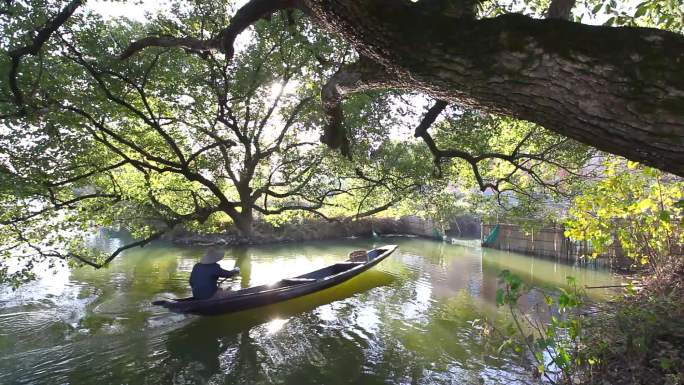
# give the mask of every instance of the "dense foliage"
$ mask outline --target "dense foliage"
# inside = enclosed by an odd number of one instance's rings
[[[521,298],[530,293],[530,289],[520,277],[505,270],[500,273],[499,278],[502,287],[498,289],[496,298],[497,306],[509,308],[511,319],[506,328],[496,329],[500,345],[498,349],[510,348],[522,353],[523,357],[533,363],[534,374],[553,384],[569,384],[581,382],[579,367],[596,364],[596,358],[580,350],[585,337],[583,309],[584,292],[576,283],[574,277],[567,277],[567,288],[559,288],[557,293],[540,293],[544,299],[543,303],[538,304],[532,309],[524,309],[521,303]],[[491,328],[491,325],[484,325],[483,328]]]
[[[124,18],[105,18],[80,1],[14,1],[3,3],[0,75],[6,80],[0,87],[0,208],[1,260],[17,255],[25,260],[12,268],[16,276],[3,264],[4,278],[28,279],[34,263],[41,261],[68,261],[101,267],[126,248],[143,245],[179,226],[196,231],[221,231],[233,227],[249,238],[254,220],[265,220],[275,225],[298,217],[353,218],[384,213],[388,215],[419,214],[445,224],[455,215],[468,211],[484,216],[515,217],[554,220],[565,212],[557,209],[578,193],[581,180],[589,176],[587,165],[597,152],[534,124],[446,103],[407,89],[369,90],[342,95],[344,85],[338,85],[336,91],[345,104],[329,107],[325,96],[332,77],[344,75],[343,67],[363,58],[345,41],[318,28],[299,10],[284,10],[251,20],[229,50],[221,41],[233,33],[222,28],[242,22],[232,1],[191,3],[176,1],[140,22]],[[108,255],[96,255],[85,247],[84,237],[96,228],[125,226],[139,241]],[[477,6],[482,18],[517,10],[541,18],[549,4],[543,1],[502,4],[498,2],[434,3],[452,10]],[[652,25],[677,30],[677,8],[667,4],[669,17],[657,17],[661,5],[647,2],[638,5],[631,18],[617,17],[605,23]],[[329,136],[331,113],[336,107],[344,118],[344,157],[319,143],[319,135]],[[578,4],[576,14],[609,15],[620,7],[610,3]]]
[[[595,182],[589,182],[582,195],[576,198],[570,210],[565,233],[573,239],[590,241],[593,249],[591,257],[606,254],[612,246],[641,265],[649,265],[655,269],[668,267],[667,258],[681,255],[684,242],[684,233],[682,229],[684,209],[682,205],[684,194],[684,182],[680,179],[653,169],[620,159],[609,158],[605,161],[604,178]]]
[[[352,44],[319,28],[299,10],[272,10],[249,20],[238,17],[231,1],[170,2],[167,8],[141,22],[124,18],[108,19],[77,1],[2,1],[0,12],[0,280],[17,285],[33,278],[33,269],[58,263],[85,264],[101,268],[127,248],[145,245],[177,227],[208,232],[236,229],[249,238],[254,219],[276,224],[304,217],[344,220],[382,214],[397,216],[411,214],[432,218],[445,227],[454,216],[468,211],[486,218],[522,219],[537,225],[568,218],[567,236],[592,243],[593,256],[617,249],[660,274],[681,263],[684,181],[659,171],[605,155],[533,123],[448,103],[416,92],[439,88],[422,79],[412,88],[403,77],[398,87],[386,86],[381,71],[363,84],[363,74],[344,71],[368,59],[351,48]],[[582,379],[576,369],[596,364],[595,357],[621,356],[659,366],[673,383],[681,376],[679,353],[666,337],[681,332],[681,321],[669,313],[681,311],[681,289],[640,296],[650,307],[642,309],[637,302],[620,310],[606,323],[621,333],[594,333],[592,341],[584,338],[581,291],[571,279],[568,288],[545,296],[547,321],[529,318],[517,300],[528,290],[519,277],[503,272],[496,301],[510,310],[513,322],[504,335],[504,344],[522,352],[535,364],[535,372],[549,381],[573,383]],[[612,0],[560,1],[534,0],[482,1],[420,0],[421,12],[458,18],[487,18],[517,12],[536,18],[548,17],[553,3],[565,3],[567,14],[552,17],[611,26],[643,26],[683,33],[684,18],[681,0],[663,0],[621,3]],[[107,256],[87,248],[86,236],[101,227],[125,227],[139,240]],[[511,106],[464,93],[464,101],[514,115]],[[505,71],[490,79],[492,95],[514,72],[503,64]],[[526,109],[513,93],[498,100],[513,100],[514,109]],[[501,46],[517,48],[524,59],[524,44],[513,40]],[[596,349],[587,354],[579,348],[589,340]],[[651,89],[637,76],[637,91]],[[661,353],[652,361],[647,354],[664,346]],[[554,41],[544,48],[563,47],[564,41]],[[636,54],[629,57],[638,63],[645,59]],[[475,25],[471,19],[452,24]],[[566,100],[567,104],[582,104],[583,100]],[[548,104],[539,96],[539,110]],[[641,329],[635,342],[630,332]],[[671,280],[681,282],[681,273]]]
[[[403,200],[409,200],[444,182],[430,180],[433,169],[426,149],[417,143],[403,144],[387,138],[398,123],[387,114],[392,107],[392,95],[378,94],[358,95],[346,107],[349,129],[354,131],[353,162],[320,144],[318,138],[324,119],[316,104],[324,78],[335,69],[329,64],[352,55],[345,44],[312,29],[305,17],[283,13],[257,23],[231,59],[221,54],[189,54],[183,50],[164,48],[148,49],[123,62],[117,55],[125,45],[142,34],[206,34],[234,11],[229,2],[191,5],[179,1],[145,23],[124,19],[106,19],[91,11],[74,14],[36,56],[23,58],[18,79],[24,103],[18,105],[10,83],[2,83],[0,146],[0,278],[17,284],[33,277],[32,271],[37,265],[70,262],[102,267],[126,248],[145,245],[178,226],[197,231],[214,232],[234,227],[249,238],[255,216],[276,224],[303,216],[358,218],[382,212]],[[58,10],[57,5],[15,3],[9,11],[14,17],[4,18],[2,48],[6,53],[30,42],[31,32]],[[88,234],[102,227],[127,228],[139,240],[106,256],[88,248],[84,241]],[[14,70],[12,61],[4,61],[1,68],[5,77]]]

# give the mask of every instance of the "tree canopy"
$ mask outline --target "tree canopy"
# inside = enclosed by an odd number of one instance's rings
[[[576,5],[567,0],[517,2],[429,0],[410,1],[252,0],[237,8],[229,1],[171,2],[165,10],[140,22],[125,18],[105,19],[82,1],[6,1],[1,6],[0,111],[0,241],[3,255],[62,259],[101,267],[125,249],[148,243],[178,225],[218,229],[228,221],[248,237],[255,215],[275,222],[299,215],[358,218],[387,210],[428,211],[438,220],[471,190],[490,193],[500,206],[520,210],[548,197],[572,197],[575,180],[585,178],[597,148],[684,176],[684,46],[680,8],[656,1],[642,2],[633,9],[598,0]],[[85,250],[81,236],[95,226],[109,226],[124,222],[139,240],[108,255],[92,256]],[[582,19],[605,16],[605,27],[581,24]]]

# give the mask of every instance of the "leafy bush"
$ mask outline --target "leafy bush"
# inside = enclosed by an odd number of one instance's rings
[[[523,282],[520,277],[505,270],[499,274],[499,280],[502,287],[498,289],[496,298],[498,306],[506,306],[510,311],[511,323],[501,334],[504,338],[500,348],[509,347],[522,354],[533,362],[537,376],[542,376],[548,381],[554,384],[573,383],[580,375],[579,367],[587,363],[592,364],[596,361],[585,357],[581,350],[582,344],[584,315],[579,311],[583,305],[584,294],[572,276],[567,278],[568,288],[559,288],[556,294],[543,293],[544,303],[534,305],[531,315],[523,309],[520,299],[531,291],[530,287]]]
[[[576,198],[569,212],[569,218],[566,224],[566,235],[573,239],[590,241],[593,248],[591,258],[606,253],[610,247],[621,247],[625,254],[642,265],[648,264],[656,270],[664,265],[663,258],[680,254],[684,243],[684,233],[681,229],[684,212],[684,183],[681,179],[647,167],[621,159],[611,158],[605,162],[605,178],[586,187],[583,195]]]

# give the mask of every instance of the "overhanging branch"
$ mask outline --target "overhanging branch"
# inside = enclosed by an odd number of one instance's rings
[[[386,88],[394,85],[394,78],[379,65],[362,55],[357,62],[344,65],[331,77],[321,90],[321,98],[324,110],[329,119],[324,129],[324,133],[321,137],[321,142],[333,149],[339,149],[344,156],[350,156],[349,145],[349,139],[344,124],[342,102],[347,94],[375,89]]]
[[[563,144],[567,143],[568,139],[564,139],[537,153],[520,153],[521,149],[534,134],[534,130],[530,131],[518,142],[513,151],[509,154],[494,152],[489,152],[476,155],[456,148],[440,149],[428,131],[438,116],[447,106],[446,101],[438,100],[430,108],[416,128],[414,136],[421,137],[434,157],[435,164],[440,167],[442,160],[446,158],[458,158],[468,163],[481,191],[491,189],[499,193],[502,192],[501,184],[505,182],[515,186],[512,179],[517,172],[521,171],[527,174],[539,185],[552,190],[560,194],[559,182],[546,182],[534,168],[543,163],[548,163],[560,168],[567,169],[553,160],[549,159],[549,155]],[[482,161],[498,160],[503,161],[512,166],[513,170],[506,175],[493,181],[484,181],[479,165]]]
[[[509,14],[475,20],[462,20],[443,14],[427,14],[416,11],[423,1],[351,0],[345,1],[303,0],[319,26],[339,34],[361,54],[368,57],[399,78],[406,88],[471,108],[529,121],[593,147],[679,175],[684,175],[684,110],[682,100],[684,92],[684,36],[653,28],[592,26],[556,19],[535,19],[519,14]],[[552,11],[551,16],[565,13]]]
[[[72,0],[52,19],[48,20],[43,27],[39,29],[29,45],[23,46],[7,52],[11,60],[8,80],[11,91],[14,97],[15,104],[23,111],[24,109],[24,101],[23,94],[19,86],[17,77],[22,58],[28,55],[36,55],[54,32],[61,27],[84,2],[83,0]]]
[[[304,10],[299,0],[251,0],[239,9],[231,20],[229,25],[212,38],[203,40],[191,37],[151,36],[132,42],[119,56],[120,60],[126,59],[149,47],[170,47],[183,48],[193,52],[206,53],[214,51],[220,51],[230,60],[234,54],[234,41],[240,33],[259,20],[270,17],[270,15],[279,10],[297,8]]]
[[[576,0],[552,0],[547,13],[546,17],[549,19],[556,19],[571,20],[571,11],[575,4]]]

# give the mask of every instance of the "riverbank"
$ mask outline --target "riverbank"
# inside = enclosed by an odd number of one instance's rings
[[[660,273],[644,276],[640,281],[638,291],[628,290],[622,298],[599,306],[595,316],[590,318],[587,325],[586,356],[594,358],[595,364],[585,368],[587,379],[586,383],[592,385],[615,384],[654,384],[677,385],[684,384],[684,265],[680,258],[671,262],[671,268],[664,270]]]
[[[606,385],[611,384],[648,385],[652,384],[675,385],[684,384],[684,264],[678,256],[662,260],[662,267],[656,271],[643,271],[629,280],[631,284],[616,292],[610,301],[593,301],[589,295],[599,287],[571,285],[570,290],[562,289],[542,292],[549,305],[549,309],[533,308],[518,300],[520,295],[532,292],[521,277],[508,273],[500,275],[501,295],[498,304],[508,309],[513,321],[509,326],[499,329],[492,324],[485,325],[497,351],[506,346],[520,353],[521,360],[526,362],[530,371],[540,377],[540,383],[550,383],[556,385]],[[549,323],[533,321],[544,311],[555,315]]]
[[[380,235],[401,234],[436,239],[442,239],[446,230],[441,225],[431,220],[413,216],[397,218],[365,218],[358,220],[343,219],[330,221],[319,219],[307,219],[296,222],[287,223],[277,226],[261,221],[255,223],[253,232],[250,237],[244,237],[235,228],[230,228],[223,232],[203,234],[182,229],[178,229],[166,235],[163,239],[177,245],[186,245],[207,246],[211,245],[230,246],[256,244],[282,243],[339,239],[343,238],[370,237]],[[475,228],[479,229],[479,221],[474,218],[459,218],[460,227]],[[464,222],[469,226],[464,226]]]

